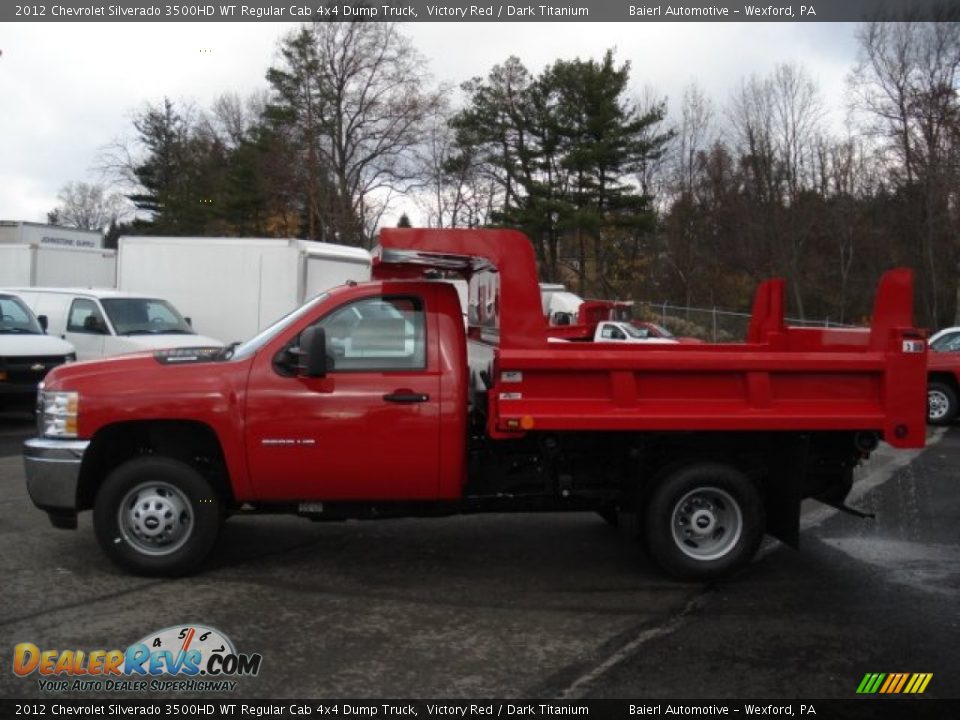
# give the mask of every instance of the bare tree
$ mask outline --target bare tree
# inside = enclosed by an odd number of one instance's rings
[[[924,266],[923,296],[929,320],[939,325],[950,317],[960,323],[960,290],[954,269],[960,257],[954,236],[957,224],[956,211],[960,178],[956,162],[956,140],[960,109],[957,87],[960,82],[960,24],[953,15],[942,22],[869,22],[860,27],[857,35],[861,49],[860,61],[849,77],[852,109],[866,114],[870,121],[869,128],[886,152],[888,175],[900,192],[916,198],[914,206],[921,212],[915,223]],[[954,303],[954,312],[948,314],[943,306]],[[952,268],[947,274],[941,271],[944,266]]]
[[[677,134],[673,144],[673,192],[693,195],[699,156],[710,148],[716,138],[715,129],[715,113],[712,101],[695,82],[685,87],[681,107],[681,117],[677,127]]]
[[[802,67],[782,63],[766,78],[752,77],[743,83],[734,96],[728,114],[738,153],[748,175],[748,188],[759,206],[750,228],[759,242],[765,245],[775,270],[788,275],[796,311],[804,317],[803,279],[809,240],[808,228],[786,219],[784,209],[796,202],[799,194],[815,185],[815,148],[821,131],[822,107],[817,86]]]
[[[259,123],[267,102],[267,95],[263,92],[254,93],[244,99],[237,93],[222,93],[215,99],[209,112],[201,113],[198,122],[199,129],[218,139],[227,147],[236,147],[249,138],[251,132]]]
[[[809,188],[812,183],[813,157],[814,147],[820,134],[824,110],[817,85],[802,67],[795,64],[780,64],[775,69],[769,80],[772,93],[773,127],[775,149],[780,162],[788,196],[791,200],[795,199],[799,191]]]
[[[60,204],[48,213],[48,221],[54,224],[83,229],[102,231],[110,225],[130,215],[132,210],[124,197],[117,193],[109,193],[103,185],[80,182],[70,182],[65,185],[58,194]]]
[[[425,211],[429,227],[477,227],[486,223],[493,209],[502,199],[501,189],[495,178],[487,175],[485,166],[471,149],[457,144],[456,132],[450,125],[451,112],[444,101],[434,111],[427,122],[424,135],[417,154],[423,186],[415,195],[417,204]]]
[[[698,190],[705,170],[706,154],[714,140],[714,113],[712,103],[696,83],[691,83],[684,90],[676,132],[670,148],[667,187],[662,202],[670,201],[669,206],[664,208],[665,226],[661,235],[663,246],[662,259],[679,281],[685,304],[690,305],[694,291],[706,269],[701,261],[701,250],[707,239],[701,222],[702,212],[698,204]]]
[[[406,191],[417,184],[418,179],[412,151],[420,141],[424,123],[439,101],[439,93],[426,90],[426,62],[394,23],[318,22],[293,34],[281,42],[282,65],[269,71],[267,77],[273,87],[274,118],[283,123],[300,128],[309,175],[307,184],[310,212],[328,218],[328,230],[322,233],[311,224],[311,236],[367,244],[393,193]]]

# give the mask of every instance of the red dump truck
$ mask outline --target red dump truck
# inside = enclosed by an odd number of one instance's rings
[[[852,482],[852,470],[882,439],[898,448],[921,448],[925,442],[926,356],[924,339],[912,323],[912,275],[906,270],[890,270],[880,283],[870,330],[791,328],[783,323],[784,284],[776,279],[760,286],[745,344],[620,346],[548,342],[530,240],[514,231],[384,229],[371,283],[347,284],[320,295],[240,346],[223,349],[178,349],[61,366],[50,373],[39,395],[39,435],[24,447],[29,494],[57,527],[76,528],[77,512],[92,508],[96,536],[106,555],[129,571],[170,576],[192,570],[210,553],[226,516],[248,512],[291,512],[319,520],[513,511],[594,511],[608,518],[634,512],[651,557],[670,574],[697,579],[728,575],[751,560],[765,532],[796,545],[801,500],[813,496],[841,506]],[[484,283],[482,326],[465,331],[457,290],[437,276]]]

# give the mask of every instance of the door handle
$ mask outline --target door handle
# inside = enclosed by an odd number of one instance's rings
[[[402,404],[419,403],[425,402],[429,400],[429,395],[420,393],[415,393],[406,389],[395,391],[391,393],[383,395],[383,400],[387,402],[398,403]]]

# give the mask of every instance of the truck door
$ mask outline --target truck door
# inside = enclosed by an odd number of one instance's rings
[[[436,319],[426,312],[425,297],[410,295],[377,295],[350,300],[329,312],[318,323],[326,330],[328,373],[323,379],[297,376],[274,354],[263,352],[257,357],[247,386],[247,450],[254,492],[258,498],[273,500],[407,500],[437,498],[439,477],[440,377],[436,343],[427,344],[428,337],[436,331]]]

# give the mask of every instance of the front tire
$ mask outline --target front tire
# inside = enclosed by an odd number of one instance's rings
[[[158,457],[146,457],[129,461],[118,467],[109,475],[97,494],[94,506],[94,527],[99,544],[110,559],[125,570],[147,576],[179,576],[191,571],[204,560],[216,542],[223,516],[222,502],[207,480],[194,468],[180,461]]]
[[[934,381],[928,384],[928,423],[932,425],[948,425],[957,417],[958,405],[957,393],[952,387],[944,383]]]
[[[646,504],[644,535],[649,553],[655,562],[669,574],[687,580],[711,580],[734,573],[749,563],[758,549],[763,536],[765,517],[762,499],[755,485],[741,472],[730,466],[718,463],[701,463],[676,470],[658,482]]]

